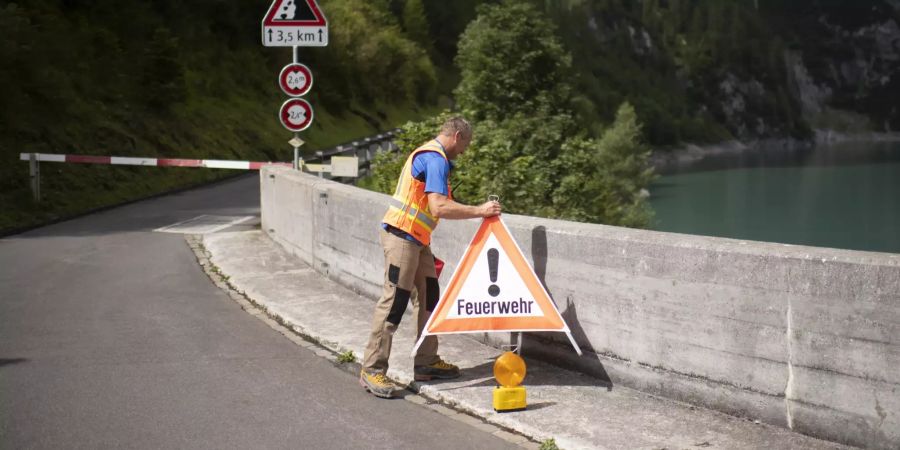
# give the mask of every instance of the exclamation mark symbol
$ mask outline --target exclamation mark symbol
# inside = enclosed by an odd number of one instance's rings
[[[488,250],[487,255],[489,267],[489,275],[492,283],[496,283],[498,274],[499,252],[496,248],[492,248]],[[493,297],[497,297],[500,292],[500,288],[496,284],[492,284],[488,289],[488,293]]]

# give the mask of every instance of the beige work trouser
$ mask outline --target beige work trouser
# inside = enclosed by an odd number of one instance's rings
[[[422,246],[381,229],[381,241],[385,257],[385,272],[383,294],[376,304],[371,333],[362,364],[363,369],[370,373],[387,373],[393,336],[402,318],[410,299],[413,301],[414,315],[417,319],[417,340],[421,335],[422,331],[430,315],[437,303],[440,294],[433,257],[430,246]],[[435,363],[440,359],[437,354],[438,344],[436,336],[428,336],[419,348],[414,359],[414,365],[427,365]],[[414,289],[418,295],[411,296]]]

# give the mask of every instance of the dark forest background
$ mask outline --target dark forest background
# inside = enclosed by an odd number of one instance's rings
[[[309,99],[316,109],[316,123],[303,135],[309,152],[436,115],[445,108],[491,108],[466,101],[462,82],[481,68],[478,58],[458,58],[460,38],[480,16],[489,12],[501,23],[511,7],[528,6],[522,36],[531,36],[558,61],[551,75],[569,90],[553,98],[553,106],[572,121],[555,131],[573,131],[581,140],[567,143],[590,157],[591,139],[602,141],[618,115],[633,116],[635,139],[659,151],[674,151],[684,144],[767,138],[813,139],[816,130],[879,132],[900,129],[900,76],[900,15],[897,1],[808,0],[787,2],[774,0],[548,0],[542,1],[320,0],[330,23],[331,46],[321,49],[302,49],[300,59],[314,70],[316,81]],[[0,230],[11,230],[88,210],[227,176],[226,172],[169,168],[136,168],[42,164],[44,201],[36,205],[29,198],[26,163],[17,161],[20,152],[288,161],[290,134],[282,129],[275,116],[284,97],[275,83],[279,69],[291,60],[290,50],[261,47],[260,21],[270,2],[242,0],[153,1],[115,0],[0,1]],[[566,205],[583,192],[565,188],[545,214],[596,220]],[[508,117],[485,117],[487,136],[515,132]],[[559,149],[552,149],[538,157],[559,157]],[[538,195],[525,192],[523,201]]]

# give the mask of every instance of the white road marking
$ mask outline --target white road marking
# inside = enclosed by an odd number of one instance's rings
[[[220,231],[232,226],[237,225],[252,220],[256,216],[224,216],[203,215],[153,230],[159,232],[183,234],[208,234]]]

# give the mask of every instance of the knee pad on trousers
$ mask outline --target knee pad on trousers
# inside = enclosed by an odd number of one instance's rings
[[[388,271],[388,279],[390,283],[398,284],[400,275],[400,267],[390,264]]]
[[[427,277],[425,281],[426,281],[426,311],[433,312],[439,300],[440,294],[440,289],[437,277],[435,278]]]
[[[391,308],[386,320],[390,323],[396,326],[399,324],[406,309],[411,295],[411,291],[395,287],[395,293]]]

